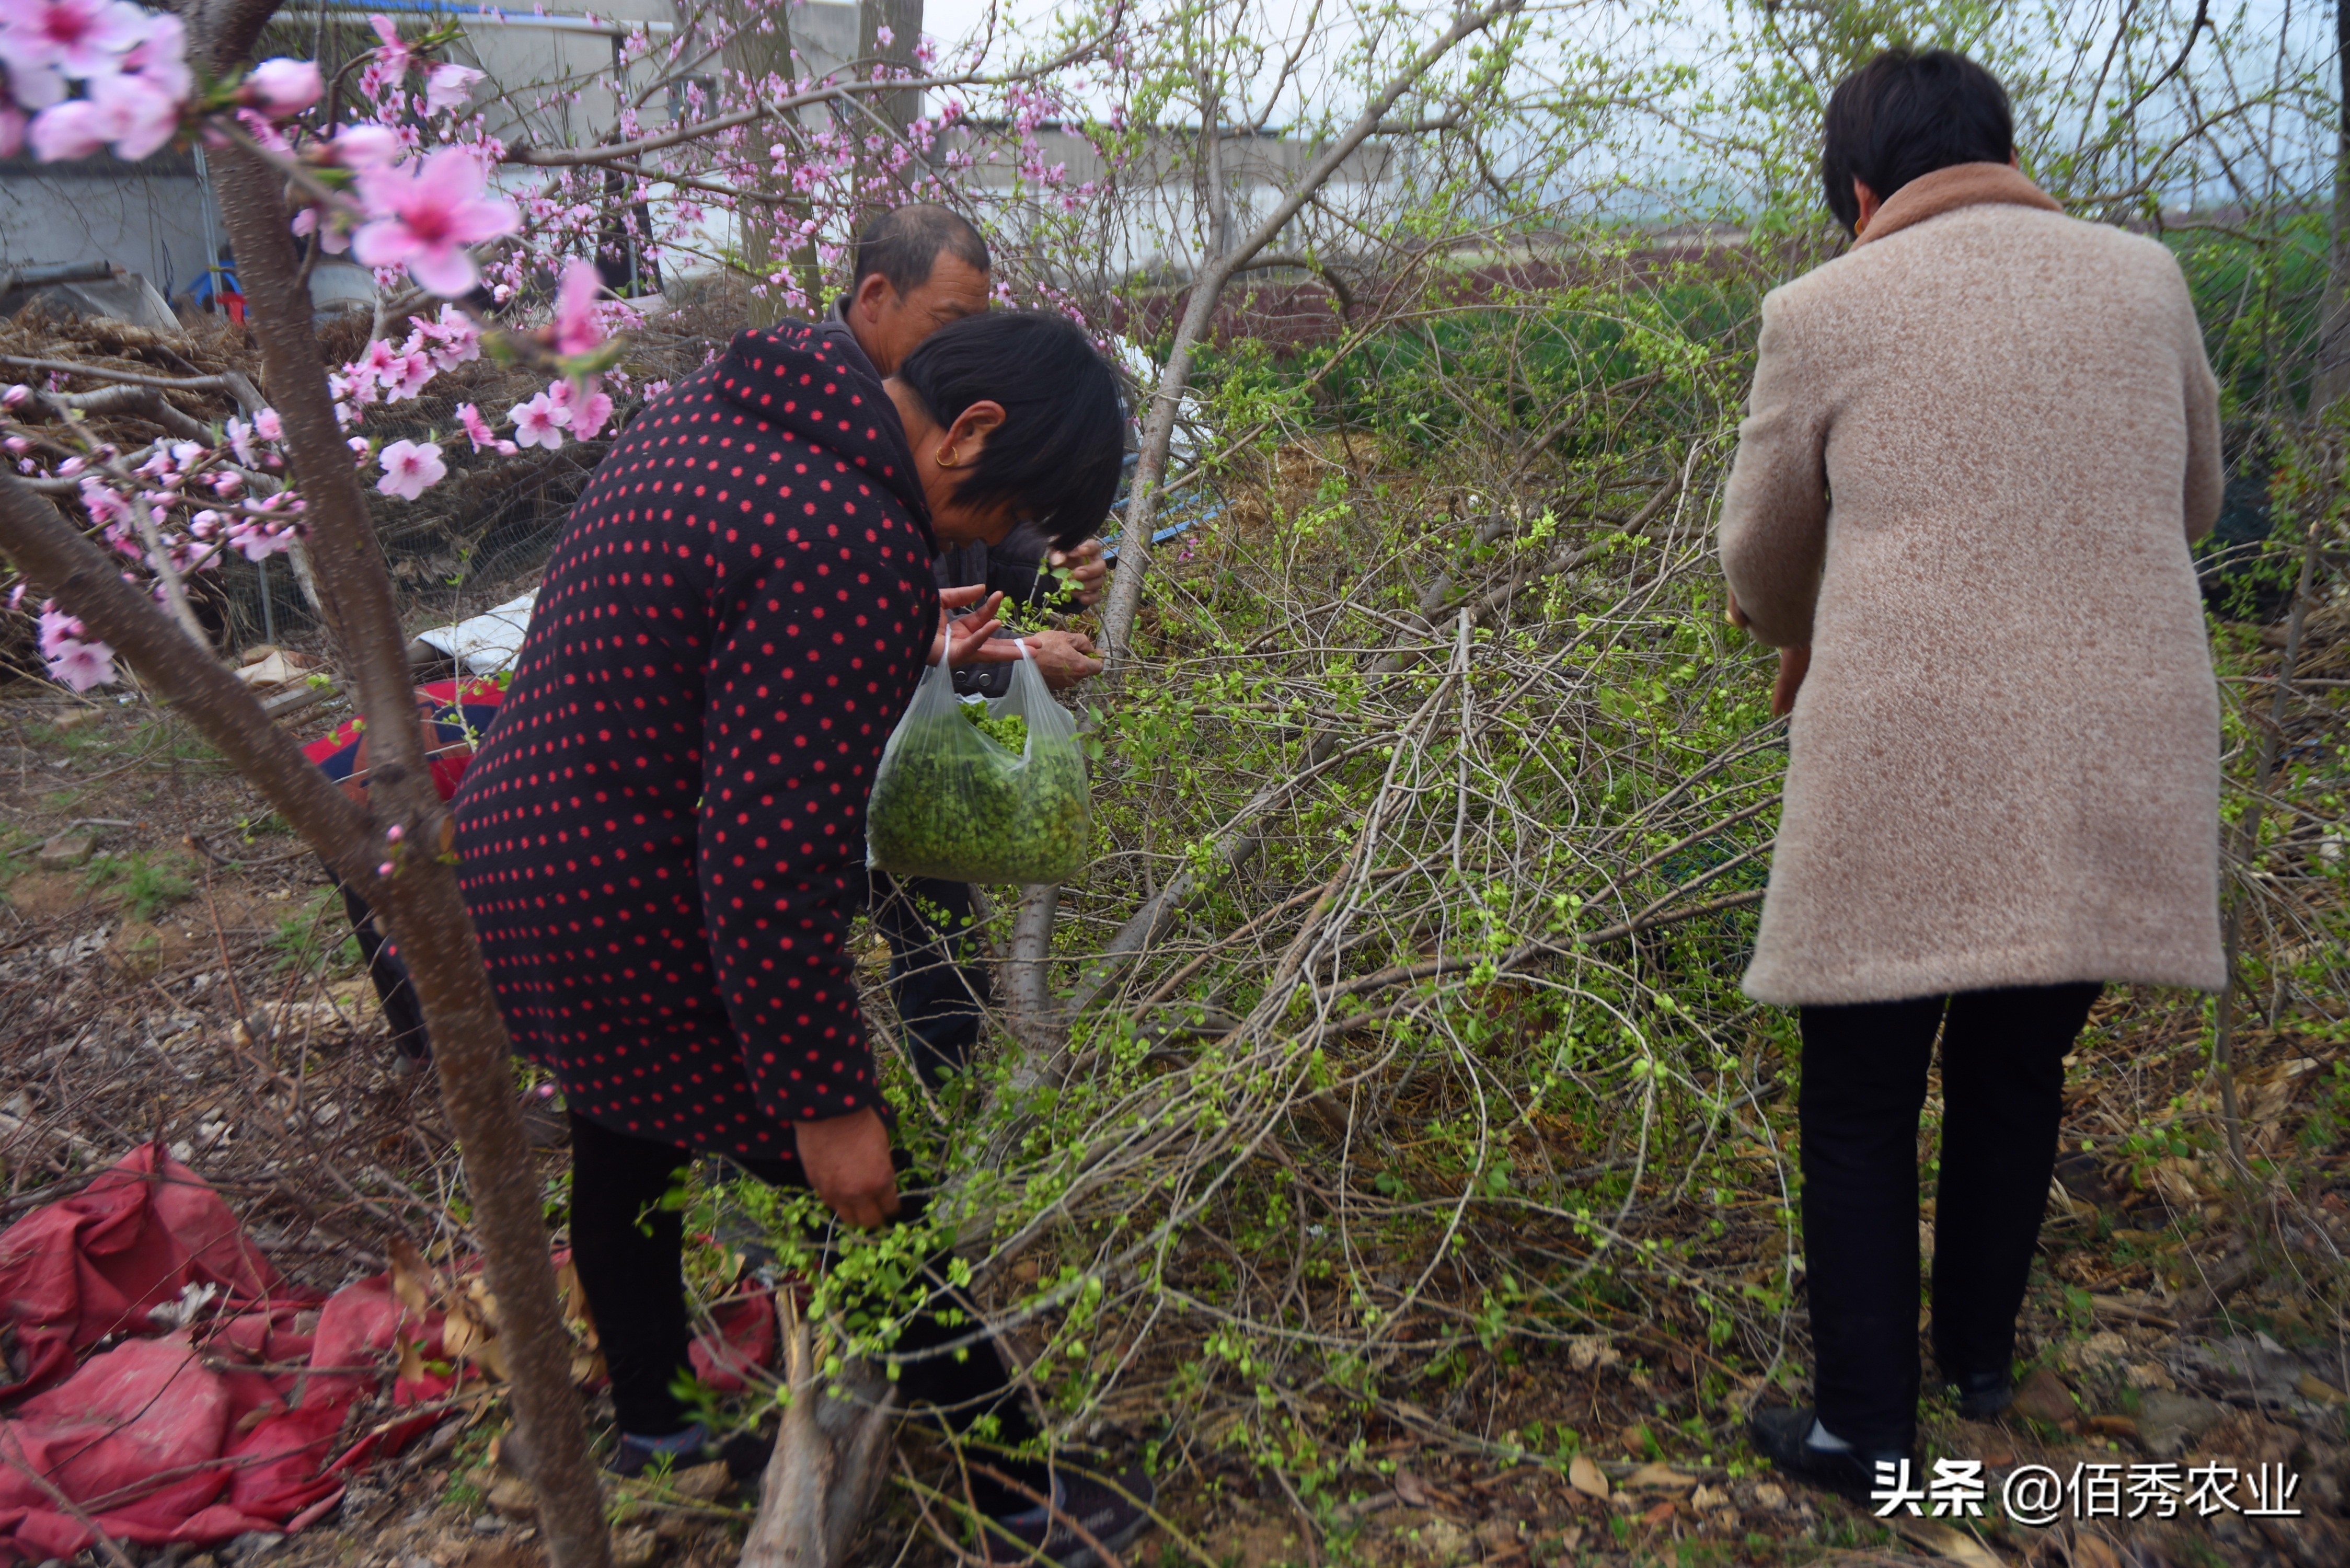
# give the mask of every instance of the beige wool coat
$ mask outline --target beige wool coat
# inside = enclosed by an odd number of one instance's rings
[[[1720,547],[1728,584],[1762,641],[1813,649],[1793,714],[1784,805],[1747,994],[1783,1006],[1894,1000],[1981,988],[2105,980],[2218,988],[2223,976],[2219,919],[2220,711],[2189,545],[2215,523],[2223,490],[2215,382],[2179,266],[2157,242],[2070,217],[2007,165],[1968,164],[1901,187],[1868,223],[1863,244],[1766,297],[1754,384],[1724,503]]]

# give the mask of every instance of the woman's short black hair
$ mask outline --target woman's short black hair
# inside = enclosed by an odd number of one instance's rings
[[[896,371],[942,428],[976,402],[992,400],[1005,409],[1005,422],[988,437],[972,471],[955,490],[957,502],[979,508],[1007,501],[1058,548],[1068,548],[1097,532],[1114,497],[1121,472],[1125,416],[1117,375],[1080,328],[1063,316],[1034,311],[996,311],[960,318],[936,330],[901,361]]]
[[[1858,210],[1852,182],[1857,177],[1884,202],[1910,182],[1939,169],[1970,162],[2008,162],[2013,154],[2013,124],[2009,95],[1992,73],[1963,55],[1944,48],[1918,53],[1899,47],[1883,51],[1835,88],[1826,110],[1821,169],[1827,205],[1848,233],[1856,230]]]

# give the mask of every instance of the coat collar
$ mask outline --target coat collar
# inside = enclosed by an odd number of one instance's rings
[[[858,340],[846,314],[851,299],[844,294],[836,299],[827,313],[813,325],[829,340],[837,345],[850,362],[879,380],[883,379]]]
[[[2018,170],[2005,163],[1971,162],[1945,167],[1906,183],[1883,203],[1855,242],[1856,245],[1872,242],[1955,209],[1976,204],[2012,204],[2060,213],[2063,208]]]

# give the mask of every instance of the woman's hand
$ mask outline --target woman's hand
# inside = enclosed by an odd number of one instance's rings
[[[1771,699],[1771,711],[1773,717],[1783,717],[1791,713],[1799,690],[1806,675],[1811,659],[1811,648],[1806,646],[1781,649],[1778,671]]]
[[[931,662],[937,663],[942,654],[949,664],[958,667],[973,661],[998,662],[1020,658],[1017,649],[1008,639],[1002,644],[1003,652],[993,651],[990,640],[1002,627],[998,613],[1003,596],[1000,593],[990,595],[983,585],[940,590],[941,621],[930,652]],[[951,618],[949,611],[977,606],[960,618]]]
[[[840,1117],[795,1124],[798,1158],[811,1188],[844,1223],[865,1229],[879,1229],[899,1212],[899,1201],[888,1131],[876,1112],[868,1106]]]

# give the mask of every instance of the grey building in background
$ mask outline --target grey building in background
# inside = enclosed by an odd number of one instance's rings
[[[166,151],[133,165],[105,152],[89,159],[49,164],[36,163],[27,154],[0,161],[0,269],[100,260],[141,275],[164,297],[191,289],[206,268],[219,224],[192,153]]]

